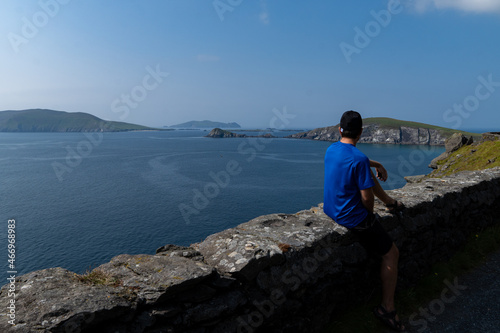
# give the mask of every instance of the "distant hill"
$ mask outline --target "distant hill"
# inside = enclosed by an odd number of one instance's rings
[[[176,125],[170,126],[172,128],[190,128],[194,129],[215,128],[224,128],[237,129],[242,127],[238,124],[234,122],[230,123],[215,122],[213,121],[205,120],[203,121],[191,121]]]
[[[399,120],[391,118],[378,117],[376,118],[369,118],[363,119],[363,132],[359,143],[410,144],[444,145],[445,140],[454,133],[459,132],[467,136],[472,136],[476,138],[481,138],[480,134],[451,129],[422,123],[416,122]],[[341,138],[338,130],[339,124],[332,126],[319,128],[306,132],[297,133],[289,136],[289,138],[308,139],[324,141],[337,141]]]
[[[154,128],[121,122],[107,121],[87,113],[77,112],[73,113],[43,109],[32,109],[28,110],[13,111],[11,110],[5,111],[0,111],[0,132],[95,132],[97,131],[110,132],[145,130],[155,130]]]

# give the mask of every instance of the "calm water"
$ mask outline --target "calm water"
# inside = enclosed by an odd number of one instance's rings
[[[188,245],[202,240],[212,233],[238,225],[260,215],[272,213],[294,213],[322,202],[323,190],[323,156],[330,143],[302,140],[282,139],[211,139],[202,137],[208,133],[200,131],[176,131],[172,132],[139,132],[94,134],[88,137],[81,133],[0,133],[0,250],[0,258],[4,258],[3,281],[7,271],[7,220],[16,219],[16,267],[19,275],[35,270],[59,266],[79,273],[108,261],[118,254],[154,253],[155,249],[166,244]],[[359,145],[360,149],[370,157],[383,163],[390,172],[390,181],[383,186],[387,189],[401,187],[406,175],[428,173],[428,162],[444,150],[440,147],[381,145]]]

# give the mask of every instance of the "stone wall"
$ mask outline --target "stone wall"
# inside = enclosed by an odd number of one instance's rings
[[[370,296],[379,298],[378,259],[368,256],[350,232],[324,215],[320,206],[293,214],[275,214],[259,217],[233,228],[212,235],[202,242],[188,247],[169,245],[159,248],[156,255],[119,255],[96,269],[85,279],[59,267],[37,271],[18,277],[15,281],[15,326],[9,325],[9,285],[5,285],[0,292],[0,332],[7,332],[222,332],[317,332],[328,322],[334,312],[344,307],[365,302]],[[500,200],[500,168],[475,172],[466,172],[440,179],[428,179],[421,183],[407,184],[404,188],[391,191],[393,196],[403,201],[408,206],[403,216],[391,216],[378,203],[376,210],[400,249],[400,265],[399,288],[415,284],[435,262],[449,258],[472,233],[499,222]]]

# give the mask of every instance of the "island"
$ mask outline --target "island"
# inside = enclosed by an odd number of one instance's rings
[[[269,133],[268,133],[261,135],[251,136],[244,134],[239,134],[231,132],[226,130],[222,130],[221,128],[213,128],[210,133],[204,137],[217,138],[248,138],[253,137],[253,138],[257,137],[262,138],[275,138],[275,136],[274,136]]]
[[[405,144],[428,145],[444,145],[447,138],[451,137],[454,133],[459,132],[467,136],[478,139],[482,136],[479,134],[462,131],[416,122],[400,120],[383,117],[377,117],[363,119],[363,132],[359,143],[387,144]],[[293,134],[287,138],[306,139],[335,142],[341,138],[338,130],[339,124],[333,126],[318,128],[310,131]]]
[[[235,122],[228,123],[209,121],[211,120],[205,120],[201,121],[191,121],[171,126],[165,126],[167,127],[179,129],[197,129],[218,128],[222,128],[237,129],[241,128],[241,126]]]
[[[111,121],[107,121],[90,114],[81,112],[72,112],[58,111],[46,109],[29,109],[16,111],[10,110],[4,111],[0,111],[0,132],[114,132],[131,131],[162,130],[155,128],[122,122]]]

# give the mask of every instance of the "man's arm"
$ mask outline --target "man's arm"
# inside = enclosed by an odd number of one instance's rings
[[[374,167],[375,168],[377,172],[376,177],[381,180],[385,182],[387,180],[388,176],[388,174],[386,170],[381,163],[380,163],[376,161],[370,160],[370,167]]]
[[[364,190],[360,190],[361,196],[361,200],[365,208],[371,213],[373,213],[374,205],[374,195],[372,187]]]

